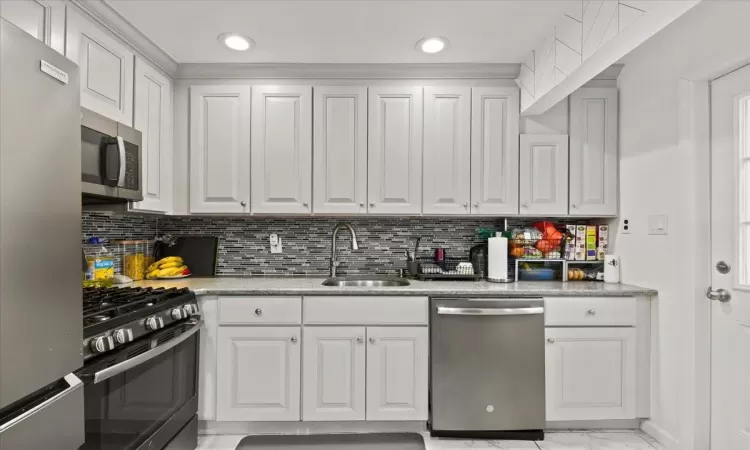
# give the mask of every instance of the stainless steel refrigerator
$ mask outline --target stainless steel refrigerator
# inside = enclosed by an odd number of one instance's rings
[[[72,372],[82,366],[81,205],[81,166],[79,70],[75,64],[4,19],[0,19],[0,450],[74,450],[84,442],[84,407],[82,383]]]

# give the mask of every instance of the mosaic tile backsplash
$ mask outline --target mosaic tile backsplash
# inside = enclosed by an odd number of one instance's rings
[[[197,216],[170,216],[162,217],[109,213],[83,212],[83,237],[98,236],[113,240],[151,238],[161,234],[204,236],[219,236],[218,276],[280,275],[301,275],[324,276],[328,275],[332,231],[336,224],[344,221],[350,223],[356,230],[360,251],[352,251],[349,231],[343,228],[338,235],[339,274],[353,275],[368,273],[393,274],[404,265],[404,252],[413,247],[417,236],[422,238],[418,257],[430,257],[436,247],[445,248],[448,257],[468,257],[469,248],[482,241],[475,236],[477,227],[499,227],[502,221],[497,219],[450,218],[348,218],[344,220],[329,218],[260,218]],[[272,233],[278,234],[282,242],[283,254],[270,254],[269,237]]]

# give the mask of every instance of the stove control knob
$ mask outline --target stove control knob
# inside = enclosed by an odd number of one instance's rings
[[[150,330],[156,330],[160,329],[164,327],[164,322],[163,318],[159,317],[152,317],[154,316],[147,318],[145,324],[147,329]]]
[[[183,314],[185,318],[189,318],[194,312],[192,307],[193,306],[188,304],[183,306]]]
[[[185,315],[183,310],[179,308],[173,308],[171,312],[171,317],[175,320],[179,320],[183,319],[186,315]]]
[[[110,350],[114,348],[114,344],[110,336],[101,336],[91,340],[90,345],[91,350],[95,353],[101,353]]]
[[[119,344],[124,344],[133,341],[133,334],[131,328],[125,328],[123,329],[119,329],[114,331],[113,335],[115,341]]]

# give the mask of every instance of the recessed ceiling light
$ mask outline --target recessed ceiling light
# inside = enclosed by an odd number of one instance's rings
[[[224,33],[218,36],[218,41],[220,42],[230,49],[238,51],[244,51],[249,49],[255,44],[250,38],[233,33]]]
[[[421,39],[417,42],[416,47],[418,50],[428,54],[434,54],[442,51],[448,48],[449,42],[447,38],[443,37],[426,37]]]

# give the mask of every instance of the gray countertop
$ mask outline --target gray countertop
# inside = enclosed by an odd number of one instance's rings
[[[198,295],[352,295],[385,296],[407,295],[414,296],[468,296],[481,297],[504,296],[542,296],[547,297],[566,296],[657,296],[657,291],[632,285],[622,284],[609,284],[600,282],[518,282],[507,284],[498,284],[481,281],[477,282],[457,281],[418,281],[410,280],[411,285],[403,287],[330,287],[322,286],[323,278],[289,277],[219,277],[215,278],[192,278],[169,280],[156,280],[136,282],[130,286],[157,287],[186,287],[192,290]]]

